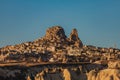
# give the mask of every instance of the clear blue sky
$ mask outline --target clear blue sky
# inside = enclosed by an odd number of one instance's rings
[[[114,44],[116,44],[118,49],[119,47],[120,49],[120,0],[0,0],[0,47],[8,45],[12,45],[28,41],[32,41],[43,36],[44,36],[45,32],[47,28],[55,25],[59,25],[63,27],[66,31],[66,35],[69,36],[69,34],[72,29],[72,28],[76,28],[78,31],[80,39],[83,41],[83,44],[104,47],[114,47]]]

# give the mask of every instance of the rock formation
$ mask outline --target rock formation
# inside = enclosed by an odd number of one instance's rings
[[[82,47],[83,45],[82,41],[79,39],[77,30],[75,29],[73,29],[71,33],[69,38],[70,42],[71,43],[75,46],[78,47]]]
[[[57,44],[60,43],[63,47],[65,45],[70,46],[71,45],[75,47],[78,47],[79,48],[83,46],[83,44],[81,40],[79,38],[78,33],[76,29],[73,29],[71,33],[69,38],[67,40],[67,35],[66,37],[65,32],[63,28],[59,26],[54,26],[52,27],[47,29],[46,32],[45,36],[43,38],[44,41],[48,41],[53,42]]]
[[[45,73],[41,72],[39,73],[35,76],[35,80],[87,80],[87,75],[85,73],[81,73],[77,68],[73,68],[69,69],[65,68],[66,69],[63,69],[57,72],[57,71],[54,73],[47,73],[49,72]]]
[[[44,35],[42,38],[38,39],[35,41],[33,42],[41,44],[44,46],[49,47],[50,45],[61,48],[66,48],[71,46],[79,48],[82,48],[83,44],[81,40],[79,39],[78,34],[76,29],[73,29],[71,33],[69,38],[67,38],[67,35],[66,37],[64,29],[60,26],[55,26],[48,28],[46,31],[45,37]]]
[[[88,80],[120,80],[120,69],[106,69],[102,70],[98,72],[93,70],[88,73]]]
[[[11,46],[7,46],[0,48],[0,80],[120,80],[120,49],[112,48],[106,48],[98,47],[90,45],[83,45],[83,44],[78,35],[77,29],[73,29],[69,37],[66,36],[63,28],[59,26],[54,26],[52,27],[47,29],[46,32],[45,36],[41,38],[31,42],[27,42]]]
[[[79,36],[78,38],[78,33],[76,29],[73,29],[71,33],[69,38],[71,42],[72,41],[75,42],[76,41],[80,41]]]
[[[56,41],[54,42],[58,41],[60,42],[61,41],[65,41],[66,40],[66,36],[63,28],[59,26],[54,26],[50,28],[49,27],[46,31],[46,34],[44,38],[44,39],[52,41]]]
[[[109,61],[108,64],[108,68],[113,69],[120,69],[120,61]]]

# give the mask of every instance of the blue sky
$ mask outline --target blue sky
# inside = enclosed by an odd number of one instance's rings
[[[28,41],[32,41],[41,37],[44,36],[45,32],[47,28],[53,26],[58,25],[62,26],[65,30],[67,37],[70,33],[73,28],[76,28],[78,31],[80,39],[84,42],[82,43],[86,45],[91,45],[103,47],[114,47],[115,43],[118,49],[119,47],[120,49],[120,0],[0,0],[0,47],[2,47],[8,45],[12,45],[17,44]]]

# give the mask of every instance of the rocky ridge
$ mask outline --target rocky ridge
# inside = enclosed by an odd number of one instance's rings
[[[41,38],[31,42],[27,42],[19,44],[13,46],[11,45],[0,48],[0,79],[5,80],[9,80],[7,79],[14,80],[120,80],[120,49],[112,48],[105,48],[88,45],[83,45],[83,44],[78,35],[77,29],[73,29],[69,37],[66,36],[63,28],[59,26],[54,26],[52,27],[47,29],[46,32],[45,36]],[[61,64],[63,66],[58,65],[57,63]],[[39,64],[42,66],[36,65],[34,64]],[[33,66],[28,66],[28,64],[32,65]],[[82,65],[78,65],[78,64],[82,63]],[[55,65],[52,63],[56,63]],[[88,63],[90,64],[85,64]]]
[[[63,28],[59,26],[55,26],[50,28],[49,27],[46,31],[46,35],[43,37],[45,40],[54,41],[52,42],[57,42],[66,41],[67,36],[66,38],[66,36]]]
[[[73,30],[70,36],[70,38],[67,38],[66,36],[63,28],[59,26],[54,26],[52,27],[47,29],[46,32],[45,36],[32,42],[27,42],[19,44],[12,46],[8,46],[1,48],[0,47],[1,60],[0,58],[1,63],[2,61],[6,62],[17,61],[26,61],[30,60],[29,57],[31,58],[32,57],[33,61],[37,59],[37,60],[41,60],[42,57],[42,61],[49,61],[50,57],[54,55],[51,53],[56,53],[60,51],[61,49],[61,52],[67,53],[68,50],[66,49],[69,48],[71,46],[77,48],[81,48],[83,45],[81,40],[79,39],[78,34],[76,29]],[[31,56],[29,56],[30,54]]]

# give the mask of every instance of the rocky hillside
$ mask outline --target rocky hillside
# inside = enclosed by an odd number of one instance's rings
[[[15,45],[12,46],[12,45],[1,48],[0,49],[0,61],[3,62],[10,62],[15,61],[13,62],[26,61],[33,61],[37,62],[41,61],[45,62],[49,62],[50,58],[52,58],[54,53],[57,55],[56,53],[58,53],[58,52],[62,54],[63,53],[67,54],[66,53],[68,52],[68,48],[72,48],[70,47],[77,48],[81,48],[83,45],[81,40],[79,39],[78,34],[76,29],[73,29],[71,33],[69,38],[66,37],[65,33],[63,28],[59,26],[54,26],[52,27],[47,29],[46,32],[45,36],[43,36],[43,37],[32,42],[27,42]],[[61,56],[60,58],[64,57],[60,55]]]
[[[70,65],[72,64],[67,65],[63,64],[59,65],[58,64],[54,65],[53,64],[49,65],[27,66],[29,67],[25,66],[18,66],[20,65],[12,66],[8,66],[0,67],[0,79],[3,80],[120,80],[120,61],[113,61],[115,62],[110,62],[108,66],[108,67],[103,65],[97,64],[90,64],[74,65]]]
[[[42,37],[31,42],[27,42],[19,44],[6,46],[1,48],[0,49],[0,80],[120,80],[120,49],[112,48],[106,48],[98,47],[90,45],[83,45],[83,44],[78,35],[78,33],[76,29],[72,30],[69,37],[66,36],[65,33],[64,29],[60,26],[54,26],[47,29],[46,32],[45,36]]]

